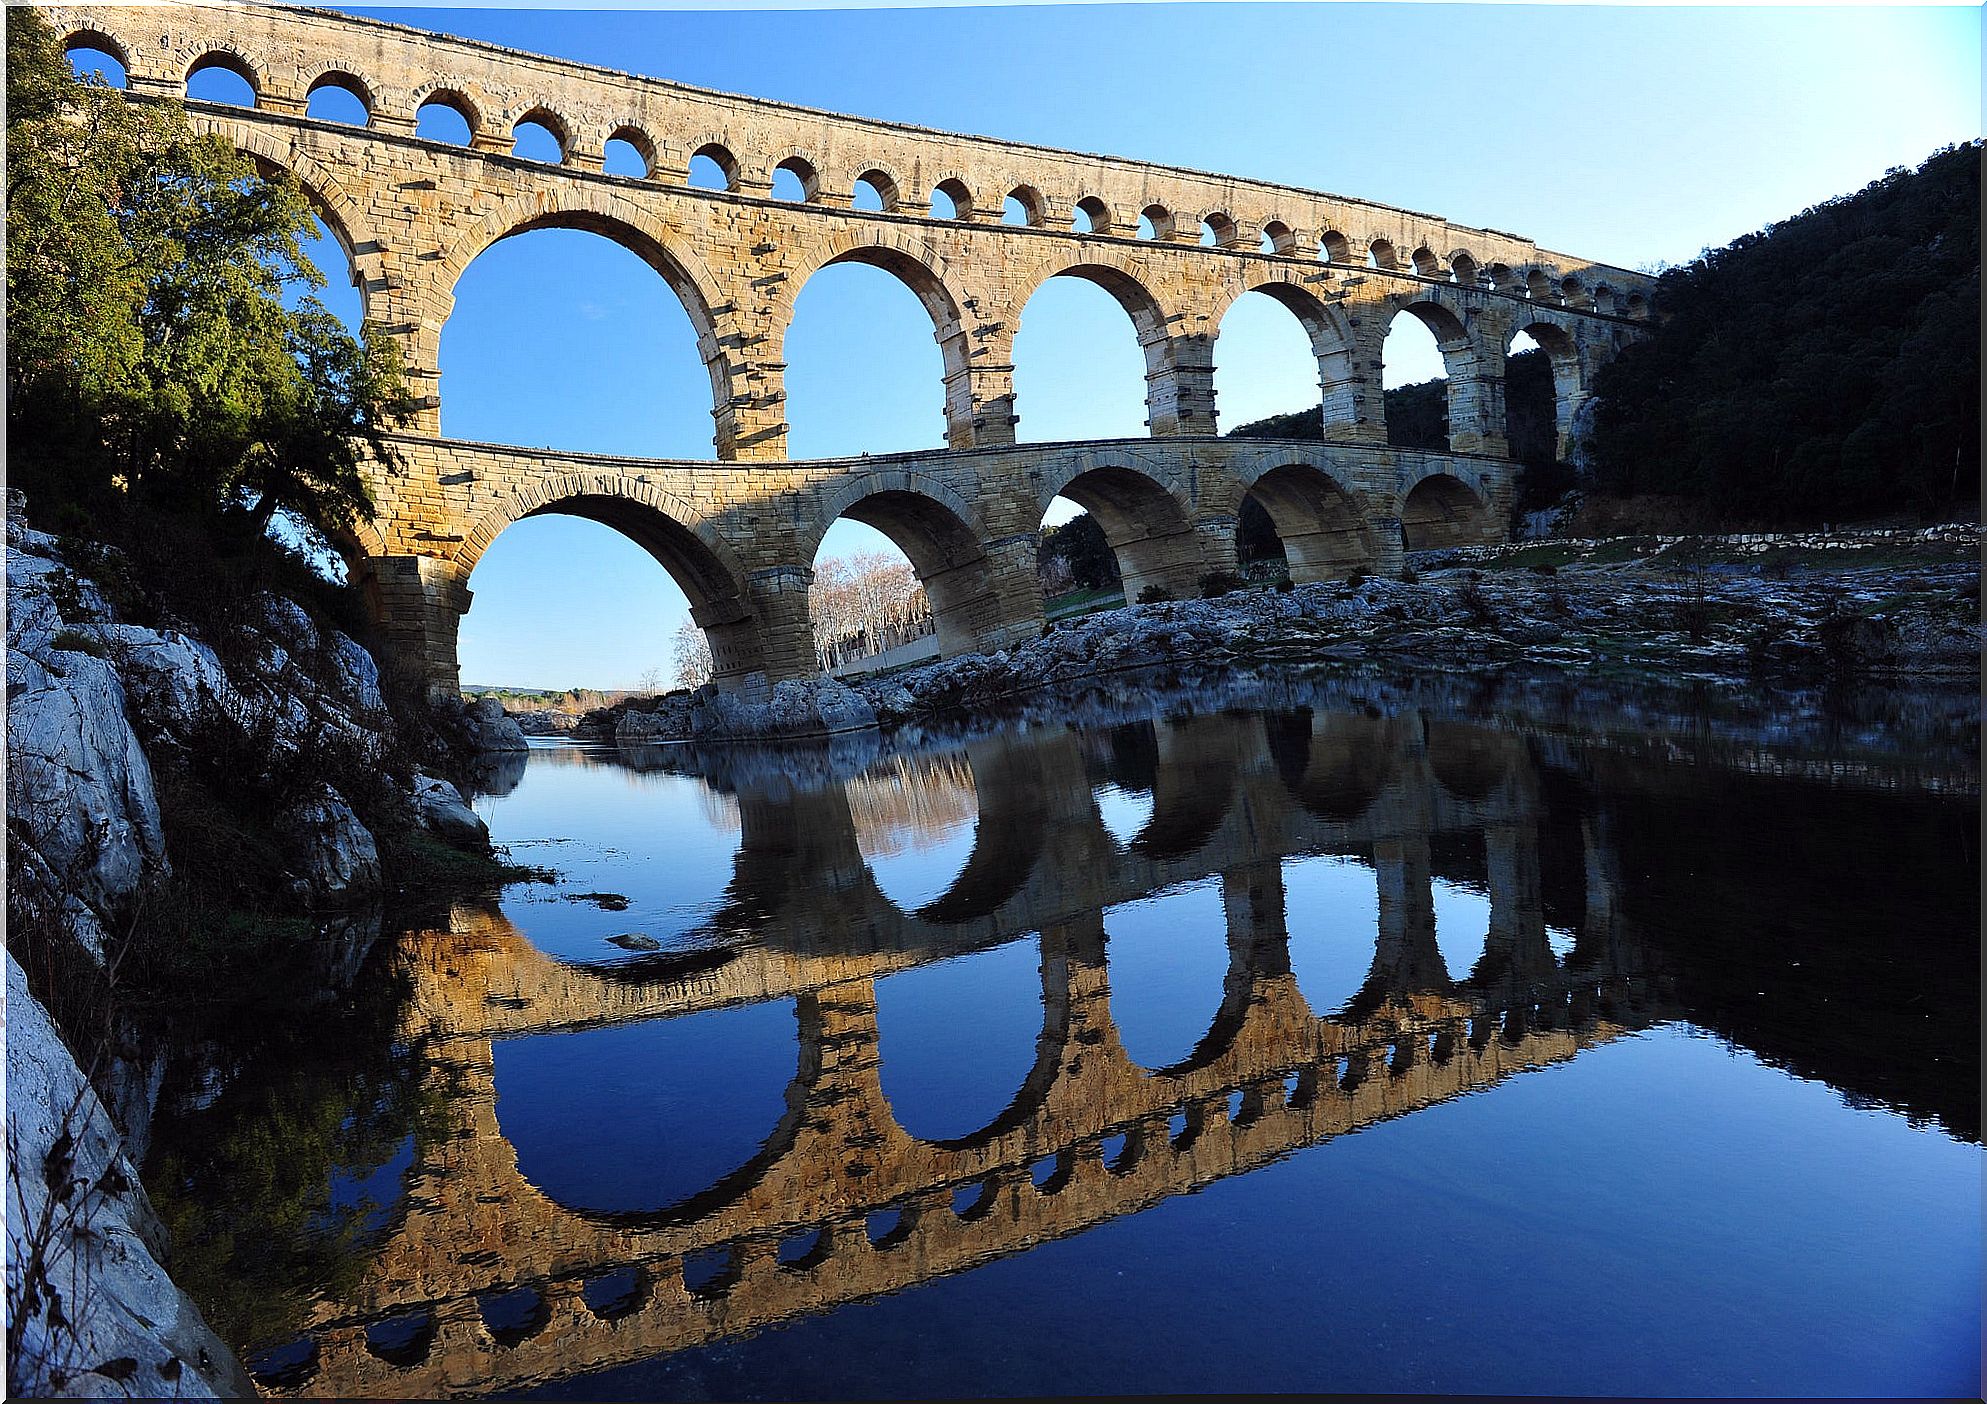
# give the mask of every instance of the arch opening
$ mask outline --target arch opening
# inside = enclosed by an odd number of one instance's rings
[[[1002,222],[1007,225],[1023,227],[1041,227],[1046,221],[1046,202],[1040,191],[1031,186],[1021,185],[1009,192],[1003,201]]]
[[[1234,220],[1223,211],[1213,211],[1204,216],[1200,225],[1199,243],[1206,247],[1229,247],[1236,243],[1239,237],[1239,230]]]
[[[635,179],[648,179],[653,173],[655,162],[655,149],[651,140],[643,133],[632,127],[621,127],[611,134],[603,146],[602,161],[603,173]]]
[[[786,381],[789,452],[796,457],[828,457],[945,446],[948,441],[947,381],[965,368],[966,348],[956,301],[934,271],[912,256],[885,247],[865,246],[840,254],[809,275],[796,296],[780,352],[787,368]],[[849,355],[849,328],[863,327],[862,356]]]
[[[1327,229],[1320,236],[1320,254],[1326,261],[1337,264],[1348,265],[1355,262],[1351,241],[1341,232],[1335,229]]]
[[[187,72],[185,88],[188,100],[254,109],[258,104],[258,90],[255,74],[246,61],[231,53],[216,51],[207,54],[196,60]]]
[[[1077,202],[1073,210],[1071,227],[1074,232],[1103,235],[1111,232],[1113,225],[1111,212],[1102,200],[1094,196],[1085,196]]]
[[[1415,302],[1398,309],[1391,319],[1383,349],[1383,380],[1389,443],[1397,447],[1436,450],[1451,449],[1464,417],[1460,397],[1474,367],[1474,353],[1467,332],[1452,311],[1432,302]]]
[[[1300,437],[1322,440],[1321,403],[1321,343],[1331,342],[1321,310],[1308,305],[1308,296],[1278,283],[1244,293],[1225,310],[1219,325],[1212,356],[1218,423],[1245,437]]]
[[[513,127],[511,156],[550,165],[564,165],[567,154],[567,140],[563,133],[563,125],[552,115],[541,110],[520,119]]]
[[[686,173],[686,183],[693,188],[730,192],[738,191],[740,170],[738,161],[726,147],[718,143],[712,142],[704,144],[691,154]]]
[[[795,203],[810,203],[818,197],[820,186],[818,173],[812,163],[799,156],[793,156],[779,163],[774,169],[772,177],[772,198]]]
[[[1478,285],[1482,275],[1477,261],[1470,253],[1458,251],[1450,257],[1450,272],[1453,281],[1460,286],[1471,287]]]
[[[361,127],[370,126],[372,104],[366,86],[356,76],[340,71],[330,71],[318,77],[308,89],[306,113],[311,119]]]
[[[956,178],[948,178],[936,185],[932,191],[929,209],[930,217],[936,219],[966,221],[973,217],[974,209],[972,197],[964,182]]]
[[[1280,220],[1273,220],[1264,225],[1259,245],[1259,251],[1266,254],[1289,255],[1296,252],[1296,236],[1289,226]]]
[[[100,81],[109,87],[128,88],[128,61],[122,46],[106,34],[93,30],[82,30],[66,35],[63,47],[73,76],[79,79]]]
[[[1243,558],[1244,574],[1273,579],[1283,575],[1296,584],[1339,579],[1374,568],[1378,551],[1366,515],[1350,492],[1322,468],[1300,462],[1274,468],[1255,479],[1244,500],[1244,515],[1238,531],[1238,552]],[[1247,512],[1251,505],[1261,512],[1260,524]],[[1267,541],[1261,530],[1265,523],[1270,531]]]
[[[1136,238],[1151,241],[1164,241],[1174,237],[1174,220],[1170,211],[1162,205],[1152,204],[1144,208],[1141,212],[1136,231]]]
[[[1041,442],[1146,436],[1157,378],[1169,373],[1165,319],[1155,299],[1135,278],[1113,267],[1084,264],[1062,269],[1038,285],[1023,307],[1014,341],[1014,384],[1019,442]],[[1125,336],[1125,317],[1130,319],[1132,336]]]
[[[1001,608],[981,531],[962,511],[923,490],[874,490],[843,509],[818,549],[808,604],[822,658],[873,658],[908,661],[910,652],[930,656],[931,645],[917,647],[918,639],[933,638],[937,657],[979,650],[999,636]],[[869,534],[841,532],[843,542],[861,542],[871,547],[846,558],[850,566],[845,580],[829,564],[842,558],[829,538],[845,520],[870,529]],[[831,605],[830,586],[846,591],[849,605]]]
[[[498,443],[533,444],[574,451],[653,457],[709,459],[714,456],[713,411],[729,404],[730,390],[707,312],[693,282],[667,251],[631,227],[581,214],[553,214],[509,232],[478,254],[460,274],[439,343],[443,432],[451,437]]]
[[[1219,879],[1173,889],[1161,895],[1108,908],[1102,916],[1107,937],[1112,1019],[1128,1059],[1152,1073],[1187,1065],[1204,1046],[1224,1004],[1230,961]]]
[[[1577,346],[1568,331],[1548,322],[1532,322],[1515,332],[1506,349],[1505,372],[1506,435],[1510,456],[1524,467],[1520,488],[1521,506],[1544,505],[1575,485],[1573,470],[1563,461],[1570,455],[1574,413],[1582,389]]]
[[[1487,504],[1470,488],[1452,475],[1437,473],[1422,480],[1408,494],[1402,504],[1401,519],[1404,550],[1415,551],[1479,544],[1496,540],[1495,524]]]
[[[898,183],[883,170],[872,168],[858,176],[853,185],[851,203],[852,209],[878,212],[890,212],[897,208],[900,197]]]
[[[1186,506],[1166,487],[1135,468],[1115,466],[1090,469],[1062,484],[1055,496],[1076,505],[1096,523],[1113,558],[1123,599],[1134,603],[1155,598],[1188,598],[1197,593],[1199,577],[1205,569],[1203,553]]]
[[[1052,1077],[1061,1040],[1049,1026],[1040,941],[1024,937],[991,949],[932,963],[885,977],[875,984],[881,1087],[896,1122],[912,1138],[940,1144],[970,1144],[984,1139],[988,1130],[1017,1118],[1040,1089],[1044,1064]]]
[[[1044,604],[1045,619],[1052,623],[1125,603],[1117,558],[1096,518],[1071,499],[1059,495],[1050,502],[1041,519],[1037,552],[1037,576]]]
[[[465,98],[453,92],[439,91],[428,96],[419,106],[416,113],[416,136],[425,140],[466,147],[472,144],[479,121],[475,107]]]

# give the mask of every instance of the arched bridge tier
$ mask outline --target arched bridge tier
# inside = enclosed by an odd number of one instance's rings
[[[1300,319],[1318,359],[1323,431],[1351,494],[1346,502],[1284,475],[1261,488],[1297,570],[1346,570],[1358,555],[1396,550],[1402,521],[1436,545],[1501,531],[1511,489],[1504,426],[1504,367],[1512,336],[1526,330],[1553,360],[1560,432],[1568,434],[1595,369],[1638,332],[1653,284],[1646,275],[1543,249],[1517,236],[1360,200],[1259,181],[821,112],[616,72],[331,12],[263,5],[63,6],[47,11],[66,42],[112,52],[135,98],[183,98],[190,74],[221,65],[249,83],[253,108],[189,101],[194,122],[299,179],[350,257],[368,323],[401,344],[429,436],[439,432],[441,335],[463,270],[495,241],[536,228],[577,227],[610,237],[645,259],[685,305],[710,377],[717,458],[754,467],[729,474],[424,442],[404,476],[383,478],[371,580],[395,635],[438,691],[454,685],[452,624],[479,532],[508,510],[580,510],[626,524],[684,581],[727,683],[812,671],[811,652],[789,622],[826,506],[922,515],[897,524],[921,539],[943,647],[1019,635],[1040,613],[1021,565],[1039,520],[1018,510],[1068,446],[947,464],[944,453],[894,460],[897,471],[939,477],[957,501],[913,483],[867,504],[850,482],[869,467],[787,461],[783,345],[796,300],[812,273],[841,261],[872,264],[905,281],[930,313],[942,357],[948,448],[983,451],[1016,441],[1012,346],[1024,304],[1049,277],[1079,276],[1106,288],[1129,313],[1147,361],[1147,470],[1186,514],[1103,477],[1088,485],[1126,519],[1108,528],[1129,580],[1145,584],[1230,564],[1233,541],[1212,539],[1245,481],[1216,447],[1213,345],[1226,309],[1251,290],[1271,295]],[[1415,315],[1436,335],[1449,373],[1450,454],[1414,458],[1387,452],[1380,347],[1399,313]],[[415,114],[431,102],[454,109],[470,131],[467,147],[417,136]],[[365,126],[311,118],[309,95],[329,83],[363,103]],[[540,125],[557,140],[556,163],[511,155],[513,128]],[[1398,504],[1410,473],[1456,478],[1468,494],[1440,485],[1405,517]],[[635,150],[646,173],[610,176],[601,166],[610,140]],[[711,160],[726,188],[690,185],[690,164]],[[796,177],[802,199],[773,199],[776,170]],[[615,486],[576,493],[556,480],[588,476]],[[631,497],[675,523],[667,529],[621,501]],[[852,208],[859,184],[881,208]],[[1026,222],[1002,220],[1010,197]]]
[[[399,661],[418,665],[437,691],[455,687],[457,622],[470,603],[469,578],[484,549],[511,523],[533,514],[566,513],[603,521],[647,548],[681,585],[711,642],[718,681],[752,687],[816,672],[806,601],[816,548],[838,516],[858,515],[904,545],[933,602],[944,653],[1003,648],[1041,636],[1044,615],[1035,562],[1042,514],[1059,494],[1091,506],[1118,556],[1129,597],[1148,585],[1191,599],[1209,571],[1235,571],[1237,522],[1244,498],[1254,493],[1279,527],[1297,583],[1399,569],[1403,547],[1500,540],[1515,492],[1515,466],[1505,459],[1375,445],[1184,436],[926,451],[772,464],[633,459],[401,435],[393,440],[399,464],[373,477],[379,515],[356,544],[361,578]]]

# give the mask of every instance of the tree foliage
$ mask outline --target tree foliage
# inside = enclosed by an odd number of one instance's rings
[[[334,538],[371,512],[360,466],[365,455],[389,456],[382,434],[411,409],[392,342],[369,333],[356,339],[311,296],[285,297],[324,285],[300,244],[313,225],[305,195],[288,174],[265,174],[221,137],[194,133],[177,103],[133,100],[101,83],[73,78],[51,27],[31,6],[11,11],[7,27],[8,409],[14,476],[42,506],[78,508],[93,522],[157,511],[194,515],[222,530],[260,537],[278,510]]]
[[[1657,326],[1599,373],[1592,455],[1598,487],[1613,494],[1664,493],[1701,499],[1731,517],[1769,522],[1821,520],[1907,509],[1932,512],[1978,496],[1980,420],[1980,145],[1940,150],[1916,170],[1894,170],[1861,191],[1815,207],[1664,274],[1656,291]]]
[[[1120,575],[1115,555],[1100,525],[1090,513],[1086,512],[1042,532],[1039,539],[1038,567],[1048,572],[1053,562],[1064,563],[1073,588],[1087,590],[1110,588],[1120,583]]]

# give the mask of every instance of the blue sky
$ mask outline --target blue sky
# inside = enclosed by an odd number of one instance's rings
[[[1225,3],[727,12],[356,9],[360,13],[711,87],[866,115],[1284,181],[1520,232],[1547,246],[1636,267],[1677,261],[1981,133],[1980,10]],[[551,230],[498,244],[465,273],[442,345],[443,430],[453,436],[659,456],[710,457],[709,387],[680,306],[635,257],[595,236]],[[552,517],[519,523],[479,563],[461,639],[465,683],[619,686],[665,661],[684,600],[653,560],[602,527]],[[804,290],[788,344],[790,451],[801,457],[941,443],[939,361],[928,318],[905,288],[875,269],[833,267]],[[1056,279],[1026,309],[1016,345],[1017,405],[1025,440],[1142,433],[1142,364],[1125,315],[1098,288]],[[1222,327],[1216,372],[1223,426],[1315,403],[1317,374],[1293,318],[1252,294]],[[1404,341],[1389,347],[1389,383],[1427,378],[1440,359]],[[823,547],[837,555],[875,543],[868,530],[844,523]]]

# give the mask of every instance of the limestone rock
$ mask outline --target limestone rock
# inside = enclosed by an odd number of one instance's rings
[[[282,815],[282,839],[308,900],[337,903],[377,893],[383,876],[374,838],[344,799],[328,784],[321,784],[315,794]]]
[[[691,734],[700,739],[803,737],[829,735],[877,725],[876,711],[861,693],[830,677],[785,681],[773,687],[767,700],[760,701],[705,685],[692,694],[690,705]]]
[[[45,1251],[55,1260],[44,1285],[62,1293],[59,1325],[49,1295],[23,1324],[21,1358],[10,1364],[37,1397],[253,1398],[255,1389],[238,1362],[160,1265],[167,1239],[116,1126],[26,983],[22,968],[7,955],[7,1130],[12,1166],[9,1212],[8,1295],[12,1302],[22,1290],[26,1255],[15,1250],[11,1237],[40,1221],[51,1197],[51,1165],[71,1187]],[[68,1287],[79,1280],[88,1287],[71,1295]]]
[[[529,749],[525,736],[516,722],[508,716],[499,700],[493,697],[483,697],[465,707],[464,720],[473,748],[480,752],[520,752]]]
[[[446,780],[418,771],[414,781],[414,801],[417,813],[423,825],[445,842],[457,847],[481,851],[489,850],[488,828],[464,800],[455,787]]]
[[[692,703],[690,693],[678,692],[655,699],[652,708],[639,709],[631,704],[621,712],[613,727],[617,743],[627,745],[650,744],[688,739],[691,734]]]

